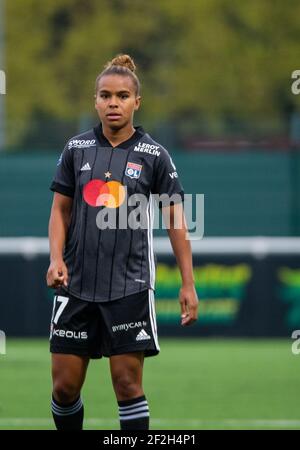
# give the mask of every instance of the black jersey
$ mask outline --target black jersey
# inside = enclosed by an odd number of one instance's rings
[[[105,302],[121,298],[149,288],[154,290],[155,276],[155,259],[153,249],[153,194],[164,194],[173,195],[174,203],[182,201],[184,196],[183,189],[179,181],[175,166],[167,150],[157,143],[140,127],[136,127],[134,135],[114,148],[104,135],[101,124],[94,128],[69,140],[66,145],[58,161],[56,173],[51,185],[50,189],[73,198],[71,222],[68,230],[63,258],[68,269],[68,286],[64,288],[67,292],[80,299],[88,301]],[[148,201],[142,219],[146,226],[136,227],[120,225],[118,219],[127,199],[137,194],[145,196]],[[114,227],[104,225],[106,213],[115,213]],[[127,206],[127,215],[131,213],[134,206]],[[163,199],[158,206],[164,206]]]

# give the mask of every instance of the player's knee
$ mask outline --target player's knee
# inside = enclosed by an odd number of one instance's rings
[[[122,375],[118,377],[117,377],[113,380],[114,388],[117,395],[117,396],[123,400],[130,399],[136,397],[140,395],[142,390],[141,386],[137,381],[133,379],[130,376]]]
[[[54,397],[58,402],[65,403],[70,403],[74,401],[78,397],[80,393],[80,389],[78,389],[78,386],[72,383],[63,381],[64,380],[59,380],[54,383],[53,389],[53,393]]]

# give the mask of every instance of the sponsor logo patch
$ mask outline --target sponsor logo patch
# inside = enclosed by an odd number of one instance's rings
[[[68,144],[68,149],[75,148],[85,148],[92,147],[96,145],[96,141],[95,139],[89,140],[84,140],[72,139]]]
[[[142,165],[137,164],[132,162],[128,162],[126,167],[125,174],[127,176],[128,176],[133,179],[138,179],[140,176],[142,168]]]
[[[151,337],[146,333],[144,329],[142,329],[139,333],[136,338],[136,341],[147,340],[151,339]]]
[[[137,146],[135,146],[134,151],[145,153],[147,153],[154,156],[160,156],[159,146],[139,142]]]
[[[83,340],[88,339],[88,333],[86,332],[74,332],[69,330],[53,329],[52,327],[52,336],[56,336],[69,339],[81,339]]]
[[[87,171],[91,170],[91,168],[88,162],[79,170],[83,171]]]
[[[139,328],[147,325],[147,322],[145,321],[140,321],[136,322],[133,322],[121,324],[115,325],[112,326],[112,330],[113,332],[122,331],[127,331],[130,329]]]

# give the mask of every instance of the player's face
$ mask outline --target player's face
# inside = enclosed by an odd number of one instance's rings
[[[134,112],[139,108],[140,102],[140,97],[136,95],[134,83],[132,79],[128,76],[114,75],[105,75],[99,80],[97,92],[95,96],[95,107],[98,113],[98,115],[103,125],[115,130],[123,128],[130,124],[132,125]]]

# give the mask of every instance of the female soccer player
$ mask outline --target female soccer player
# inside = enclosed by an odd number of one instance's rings
[[[154,287],[155,267],[152,235],[153,197],[160,195],[159,204],[166,219],[169,215],[168,232],[182,277],[182,287],[180,291],[181,326],[191,325],[197,318],[198,300],[194,285],[191,249],[186,230],[182,204],[183,192],[174,164],[167,151],[141,128],[133,126],[133,117],[141,102],[140,84],[135,72],[135,64],[128,55],[119,55],[107,64],[96,80],[95,105],[100,121],[98,126],[68,141],[59,159],[55,176],[50,188],[54,195],[49,224],[50,264],[47,274],[47,285],[56,289],[51,321],[50,344],[53,383],[52,410],[56,428],[60,430],[81,430],[83,423],[83,404],[80,395],[90,358],[109,357],[112,381],[118,405],[121,430],[149,429],[149,410],[142,383],[144,357],[157,355],[160,350],[158,341],[154,300]],[[145,207],[137,214],[137,197]],[[134,226],[139,219],[140,226]]]

